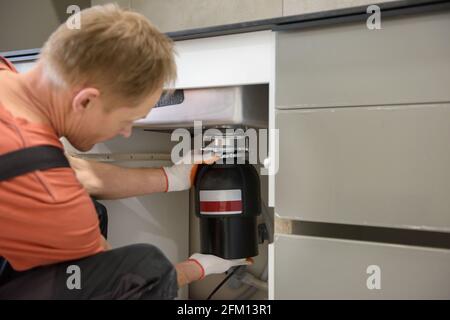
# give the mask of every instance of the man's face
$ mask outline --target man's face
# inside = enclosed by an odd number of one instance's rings
[[[138,105],[132,105],[123,101],[107,101],[100,96],[94,98],[89,101],[89,106],[76,112],[77,124],[71,135],[66,137],[75,148],[83,152],[88,151],[96,144],[113,138],[119,134],[127,138],[131,136],[133,123],[139,119],[145,118],[153,107],[159,100],[162,93],[162,87],[142,100]]]

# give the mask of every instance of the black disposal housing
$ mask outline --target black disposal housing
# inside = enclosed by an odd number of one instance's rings
[[[258,256],[257,216],[261,213],[260,184],[259,176],[253,165],[247,164],[224,164],[202,165],[198,169],[195,182],[195,206],[196,214],[200,221],[201,253],[206,254],[211,254],[227,259],[237,259]]]

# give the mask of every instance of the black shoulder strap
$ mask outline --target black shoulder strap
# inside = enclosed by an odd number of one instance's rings
[[[44,145],[42,146],[36,146],[17,150],[0,156],[0,181],[6,180],[38,170],[43,170],[61,167],[71,167],[62,149],[54,146]]]

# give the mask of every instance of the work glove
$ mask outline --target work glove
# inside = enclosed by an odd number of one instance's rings
[[[251,258],[243,259],[226,260],[216,256],[196,253],[190,257],[188,261],[193,261],[197,263],[201,267],[202,271],[202,275],[200,279],[202,279],[206,276],[212,274],[217,274],[224,273],[231,268],[236,266],[247,265],[251,265],[253,262]]]
[[[189,151],[180,161],[179,161],[170,167],[164,167],[162,168],[166,178],[166,192],[189,190],[193,184],[199,164],[205,163],[206,164],[212,164],[221,158],[213,153],[206,153],[202,154],[201,150]]]

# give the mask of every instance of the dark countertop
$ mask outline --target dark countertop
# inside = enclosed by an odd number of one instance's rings
[[[272,30],[276,31],[305,28],[367,19],[367,5],[355,7],[333,10],[268,19],[231,24],[172,32],[165,33],[175,41],[210,37],[224,35],[267,30]],[[400,0],[396,1],[378,4],[381,10],[382,18],[387,17],[408,15],[426,12],[446,10],[450,9],[450,0]],[[39,55],[41,49],[31,49],[18,51],[0,52],[0,55],[6,57],[12,61],[21,61],[32,60]]]

